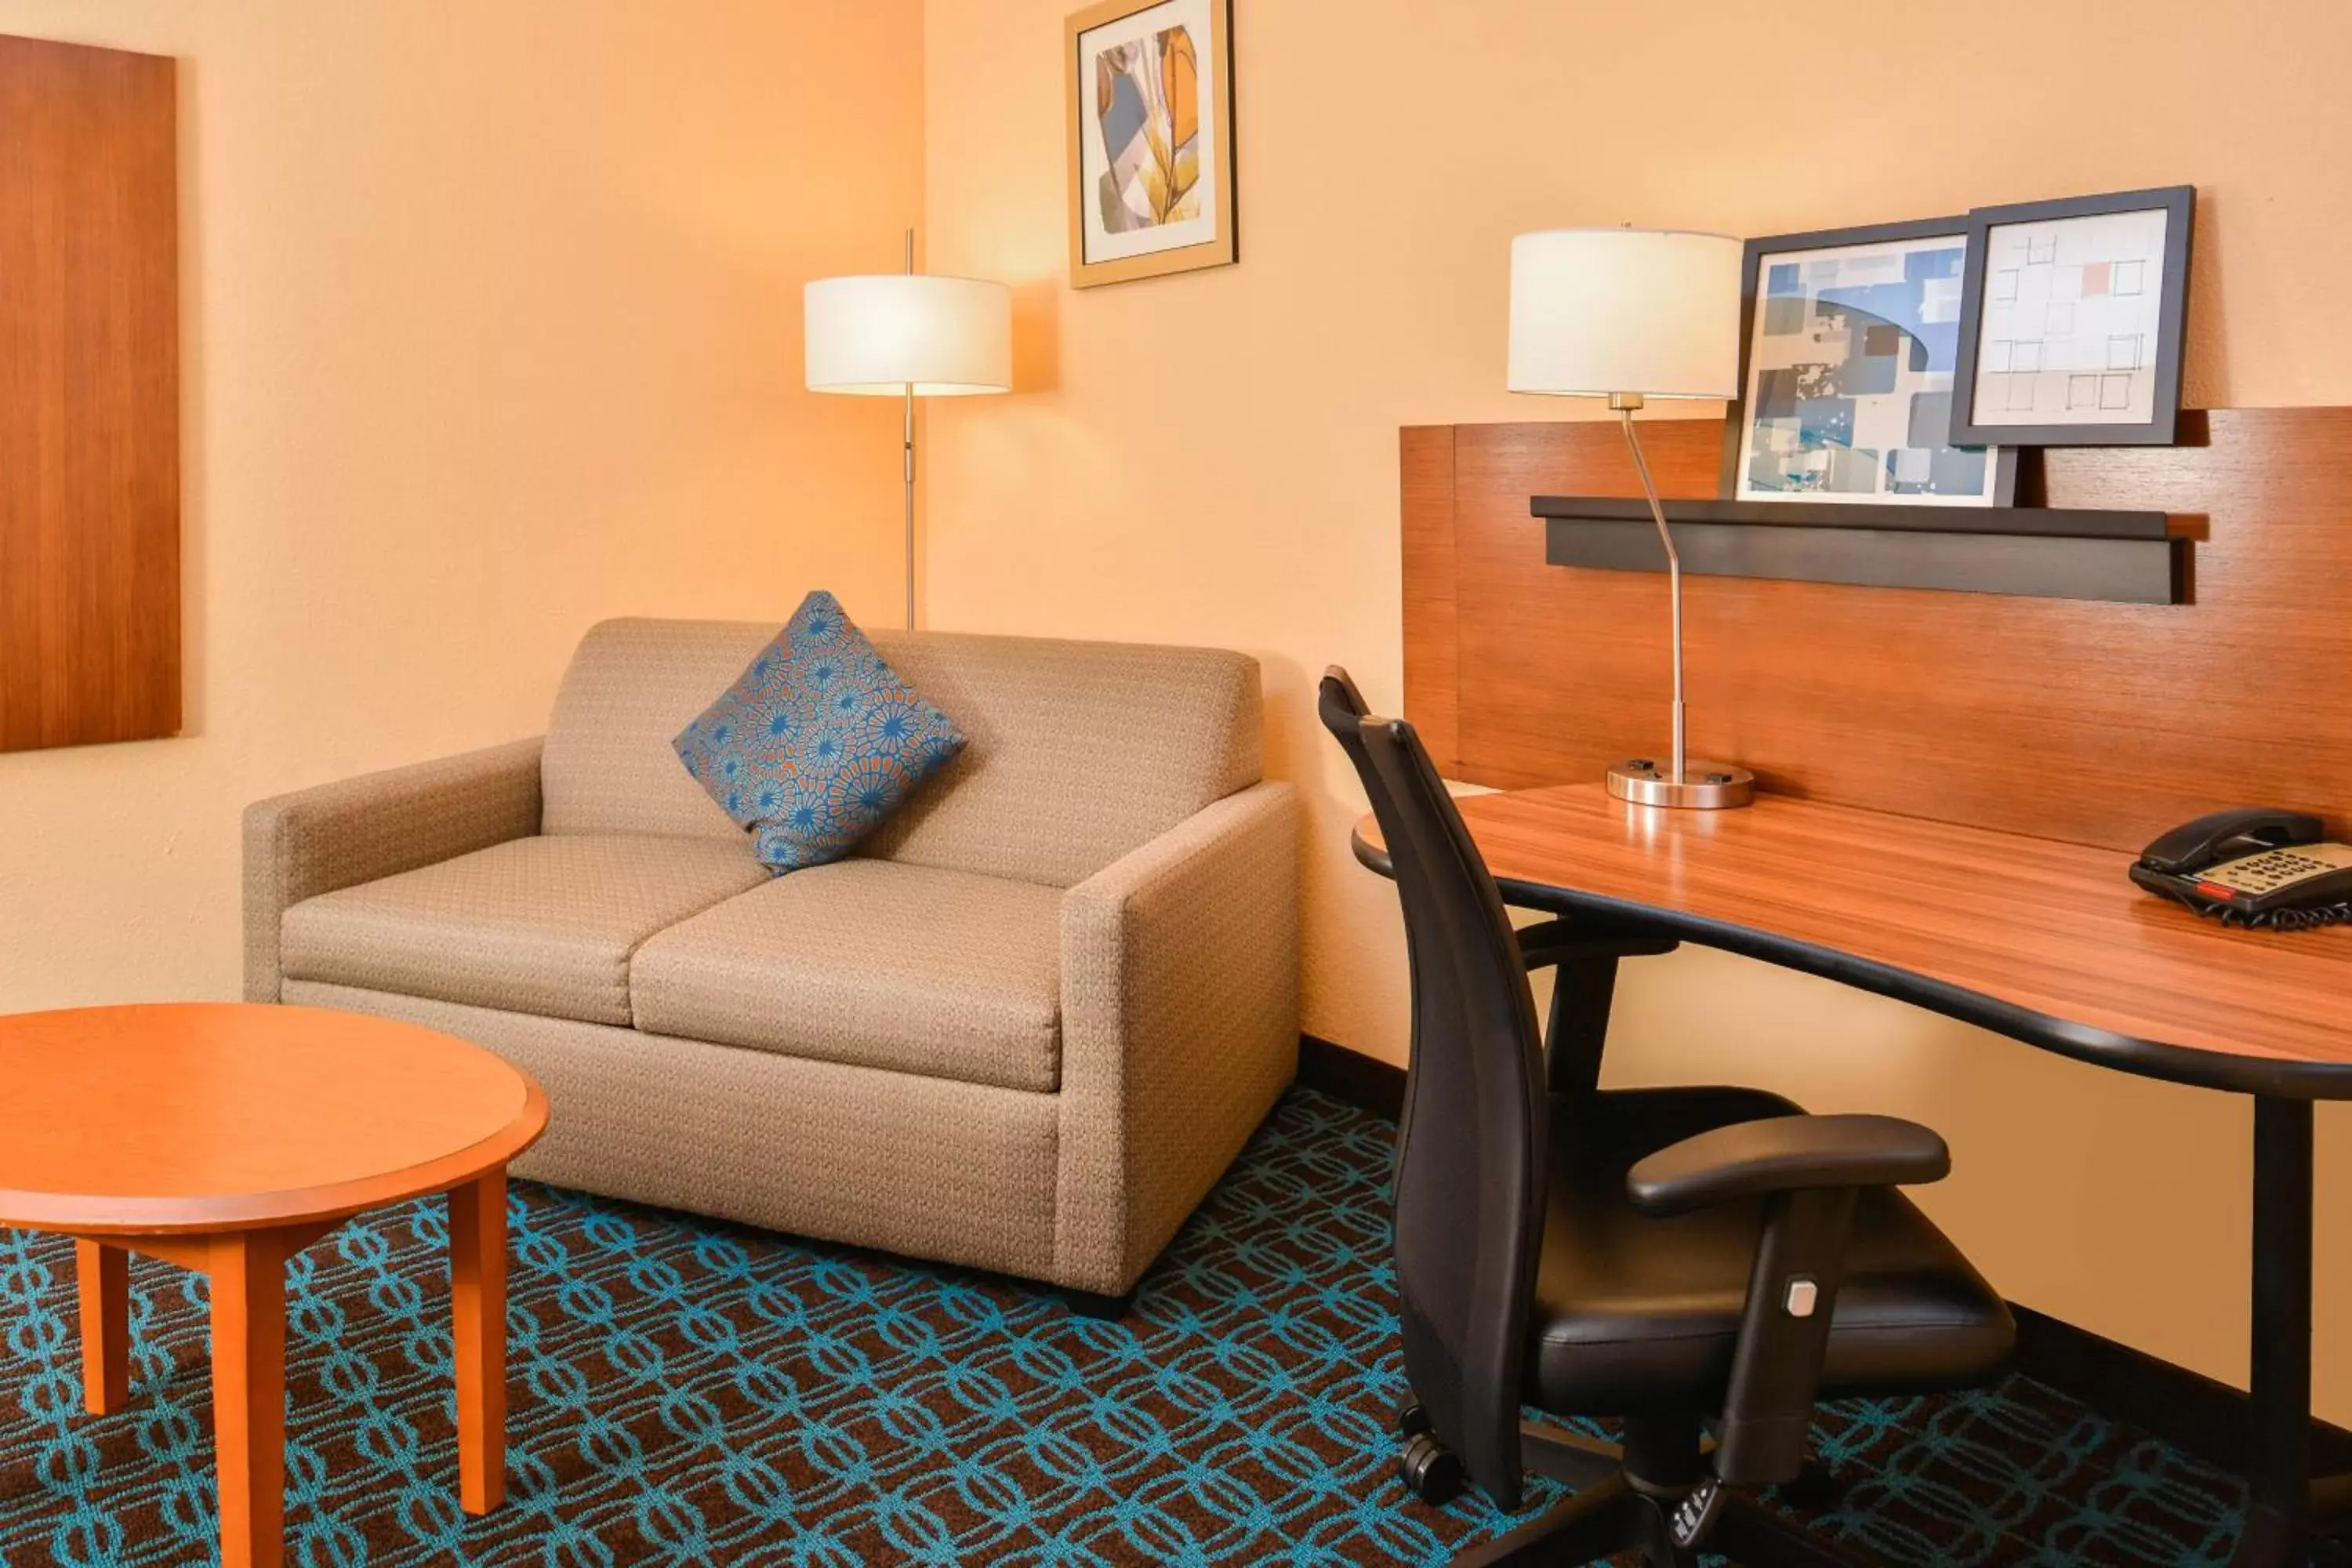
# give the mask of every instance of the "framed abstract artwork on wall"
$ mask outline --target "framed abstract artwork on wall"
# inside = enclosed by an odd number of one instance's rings
[[[1107,0],[1066,18],[1066,57],[1070,174],[1070,250],[1073,286],[1083,287],[1229,264],[1235,260],[1230,0]]]
[[[2004,440],[2039,446],[2170,444],[2179,409],[2194,190],[2184,186],[1976,209],[1969,215],[1969,264],[1963,293],[1959,374],[1956,384],[1952,436],[1957,441]]]
[[[1720,489],[1723,500],[1985,506],[2014,504],[2019,456],[2014,447],[1958,447],[1950,440],[1953,389],[1958,357],[1968,222],[1958,216],[1756,238],[1745,245],[1739,396],[1728,410]]]

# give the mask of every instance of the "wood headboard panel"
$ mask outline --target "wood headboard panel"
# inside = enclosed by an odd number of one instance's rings
[[[2132,850],[2167,826],[2225,805],[2275,805],[2321,813],[2342,837],[2352,818],[2352,408],[2212,411],[2200,446],[2048,451],[2043,481],[2049,506],[2145,508],[2210,520],[2193,551],[2191,604],[2144,605],[1716,577],[1685,579],[1692,752],[1751,766],[1765,788],[1849,805]],[[1638,495],[1635,476],[1614,421],[1404,427],[1401,449],[1406,710],[1449,777],[1505,788],[1596,778],[1611,761],[1665,746],[1670,681],[1664,575],[1548,566],[1533,494]],[[1716,492],[1720,421],[1644,421],[1644,447],[1664,495],[1704,500]]]

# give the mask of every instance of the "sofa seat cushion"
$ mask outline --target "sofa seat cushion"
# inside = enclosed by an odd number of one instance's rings
[[[628,974],[631,954],[653,934],[767,879],[746,841],[653,837],[563,836],[516,839],[419,869],[307,900],[286,911],[281,939],[287,978],[356,986],[424,998],[620,1026],[632,1024]]]
[[[631,967],[633,1012],[639,1029],[722,1044],[959,1081],[1040,1091],[1056,1089],[1059,1066],[1059,889],[951,870],[852,859],[795,871],[660,932],[639,950]]]

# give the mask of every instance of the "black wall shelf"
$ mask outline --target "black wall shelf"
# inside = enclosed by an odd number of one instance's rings
[[[2036,508],[1961,508],[1893,504],[1669,500],[1663,503],[1686,574],[2150,604],[2183,604],[2188,591],[2188,538],[2174,534],[2164,512]],[[1549,563],[1612,570],[1664,572],[1667,563],[1645,502],[1636,499],[1538,496],[1531,499],[1530,513],[1546,521]]]

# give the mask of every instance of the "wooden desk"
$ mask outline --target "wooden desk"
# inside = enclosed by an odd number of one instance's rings
[[[1675,937],[1818,974],[1952,1016],[2041,1047],[2120,1070],[2253,1096],[2255,1114],[2252,1503],[2233,1568],[2300,1564],[2315,1520],[2352,1505],[2352,1478],[2309,1480],[2314,1099],[2352,1099],[2352,927],[2283,935],[2223,930],[2129,885],[2121,852],[1769,795],[1743,811],[1679,812],[1616,803],[1597,782],[1463,798],[1456,804],[1509,903],[1588,919],[1600,928]],[[1600,1000],[1569,1017],[1591,1037],[1551,1044],[1597,1059],[1614,961],[1597,960],[1607,973],[1561,975],[1570,994]],[[1358,858],[1385,875],[1389,865],[1370,819],[1356,830]]]

